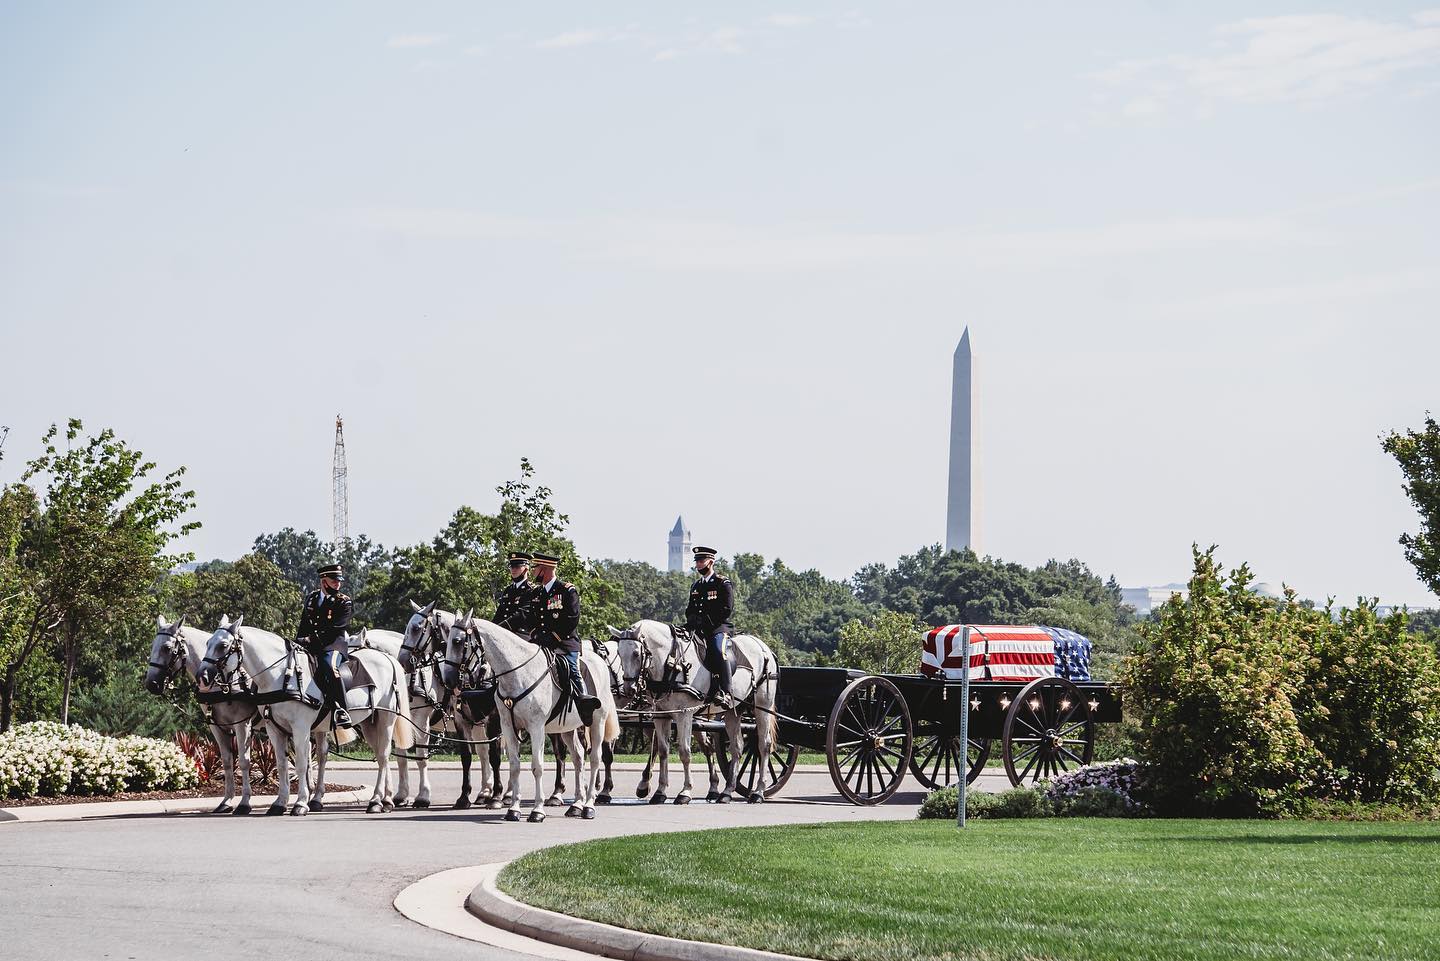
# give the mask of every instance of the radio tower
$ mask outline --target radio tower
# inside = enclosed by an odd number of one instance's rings
[[[348,540],[348,510],[347,471],[342,418],[337,414],[332,470],[333,482],[332,505],[332,541],[337,545],[341,545]]]

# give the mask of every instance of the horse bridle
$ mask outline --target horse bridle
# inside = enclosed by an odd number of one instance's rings
[[[161,684],[168,684],[179,672],[180,666],[183,662],[183,643],[180,641],[178,627],[169,631],[159,631],[156,636],[165,637],[170,639],[162,649],[169,655],[168,661],[164,662],[150,660],[146,666],[159,669],[163,672],[161,676]]]
[[[217,629],[230,635],[230,640],[225,646],[219,658],[215,658],[208,655],[202,659],[202,664],[208,664],[214,667],[211,683],[218,684],[222,691],[227,694],[234,693],[238,685],[241,694],[254,694],[243,671],[243,638],[238,630],[227,626]],[[236,659],[236,667],[232,669],[225,667],[232,657]],[[234,677],[238,672],[240,676],[238,680]]]
[[[410,673],[414,673],[444,662],[436,643],[443,641],[440,631],[439,619],[433,611],[423,617],[417,635],[419,642],[413,647],[410,643],[410,637],[408,632],[402,645],[402,652],[410,652],[412,664]],[[417,648],[425,648],[425,653],[423,657],[418,656]]]
[[[467,687],[467,682],[473,684],[476,679],[483,678],[487,665],[483,651],[483,645],[478,642],[478,638],[474,630],[473,622],[468,622],[462,627],[457,619],[456,627],[462,632],[461,657],[459,661],[452,660],[448,655],[448,641],[446,655],[439,663],[454,668],[462,688]],[[476,642],[472,647],[469,642],[471,638],[476,638]]]

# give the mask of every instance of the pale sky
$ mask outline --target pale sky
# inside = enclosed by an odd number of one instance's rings
[[[52,420],[112,426],[165,467],[188,464],[204,527],[187,544],[201,559],[242,554],[257,533],[291,526],[328,533],[333,415],[346,417],[352,528],[389,545],[428,540],[462,502],[486,511],[523,454],[535,461],[584,554],[665,562],[665,535],[682,512],[700,544],[761,553],[838,577],[944,539],[950,354],[969,325],[980,384],[981,551],[1028,564],[1075,556],[1129,586],[1185,579],[1192,541],[1311,596],[1434,605],[1395,541],[1418,523],[1377,437],[1440,409],[1435,372],[1440,346],[1440,8],[1385,3],[1156,3],[1101,4],[335,4],[9,3],[0,11],[0,423],[12,426],[0,480],[13,481]]]

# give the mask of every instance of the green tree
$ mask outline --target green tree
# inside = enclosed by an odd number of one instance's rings
[[[322,541],[311,529],[300,533],[288,527],[278,532],[257,536],[251,550],[279,568],[283,576],[297,587],[302,596],[318,587],[317,568],[323,564],[339,562],[346,572],[346,591],[356,598],[367,591],[372,577],[382,576],[387,572],[392,560],[392,553],[362,534],[339,543]]]
[[[604,637],[606,624],[624,624],[625,613],[619,604],[621,587],[607,578],[600,567],[580,557],[566,533],[570,519],[551,503],[551,489],[534,482],[535,471],[528,459],[520,460],[520,477],[496,488],[502,499],[497,513],[488,516],[470,507],[461,507],[431,543],[395,551],[390,570],[357,600],[357,607],[372,610],[377,625],[401,625],[411,616],[410,601],[438,601],[442,606],[461,611],[472,608],[483,617],[491,615],[496,597],[509,581],[507,558],[510,551],[523,550],[552,554],[560,558],[558,577],[575,584],[580,591],[582,612],[580,630],[584,637]]]
[[[1420,530],[1416,534],[1403,533],[1399,539],[1406,556],[1421,579],[1433,593],[1440,595],[1440,424],[1427,412],[1424,428],[1420,430],[1395,431],[1382,437],[1382,449],[1395,458],[1405,477],[1404,490],[1421,516]]]
[[[922,649],[922,636],[925,629],[911,614],[881,610],[864,618],[850,621],[841,628],[834,662],[840,666],[851,667],[879,674],[917,673]]]
[[[259,553],[249,553],[232,564],[208,566],[195,572],[174,576],[170,584],[169,613],[174,616],[184,615],[190,625],[209,630],[218,624],[222,615],[233,617],[243,614],[246,623],[292,638],[297,628],[302,599],[299,588],[274,564]]]
[[[114,631],[148,609],[156,585],[182,557],[163,553],[170,540],[199,526],[192,521],[170,530],[193,507],[194,493],[183,489],[181,467],[152,482],[144,483],[156,466],[107,429],[82,441],[83,423],[70,419],[60,448],[60,429],[53,425],[43,439],[44,453],[30,462],[21,480],[45,479],[39,514],[21,538],[19,561],[30,570],[30,623],[26,629],[27,639],[43,632],[57,642],[62,672],[61,719],[68,720],[70,689],[81,655],[88,651],[100,653],[115,646]],[[9,729],[15,681],[24,658],[7,663],[0,730]]]
[[[644,561],[601,560],[596,562],[597,567],[605,577],[616,585],[620,593],[619,606],[624,613],[622,626],[643,619],[649,619],[673,623],[683,620],[691,580],[684,572],[664,572]]]

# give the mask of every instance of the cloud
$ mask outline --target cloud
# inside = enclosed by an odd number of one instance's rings
[[[1129,97],[1121,111],[1130,116],[1141,116],[1188,104],[1204,111],[1221,102],[1314,104],[1359,96],[1384,86],[1399,75],[1432,70],[1440,65],[1440,10],[1427,10],[1400,21],[1333,14],[1319,14],[1250,18],[1223,25],[1213,31],[1214,54],[1174,54],[1157,58],[1123,60],[1091,77]]]
[[[751,271],[852,268],[880,264],[1022,267],[1117,256],[1139,256],[1162,251],[1258,249],[1321,245],[1333,242],[1332,235],[1278,218],[1209,218],[1123,223],[1071,229],[1006,230],[850,231],[803,224],[749,225],[708,221],[648,219],[598,219],[550,220],[498,216],[481,211],[447,208],[373,208],[355,212],[353,219],[359,225],[423,239],[544,242],[564,247],[579,261],[618,264],[652,270]]]
[[[776,13],[763,18],[762,22],[769,25],[784,28],[793,28],[807,26],[816,22],[816,18],[812,16],[781,13]]]
[[[445,34],[406,34],[391,37],[387,42],[386,47],[403,49],[428,47],[442,45],[448,42],[449,36]]]
[[[582,29],[562,33],[536,42],[535,47],[542,49],[560,49],[581,47],[603,42],[607,39],[608,34],[597,30]]]

